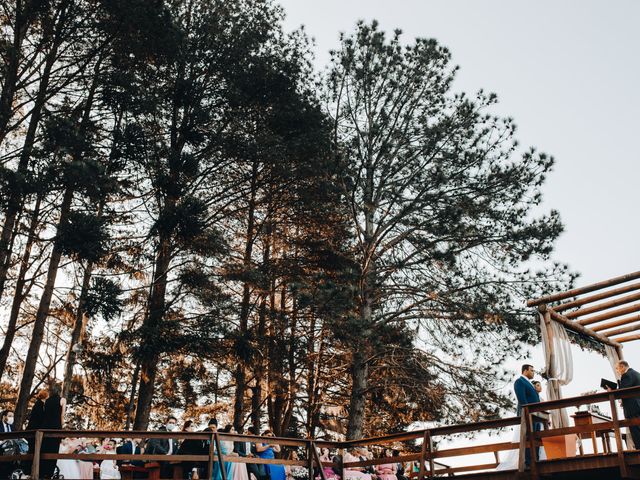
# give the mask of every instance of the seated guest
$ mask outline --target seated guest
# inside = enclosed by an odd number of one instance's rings
[[[152,438],[147,441],[146,454],[153,455],[177,455],[177,443],[175,439],[159,438]],[[158,429],[159,431],[168,432],[172,432],[176,430],[177,426],[177,419],[171,415],[167,420],[166,424]],[[172,476],[172,469],[169,462],[160,462],[161,466],[161,475],[163,478]]]
[[[268,480],[266,465],[262,464],[249,464],[248,465],[248,471],[251,477],[252,473],[256,478],[256,480]],[[249,443],[250,451],[251,456],[258,457],[257,445],[254,443]],[[257,436],[256,429],[252,426],[247,429],[247,434]],[[249,465],[251,465],[250,469]]]
[[[142,440],[143,439],[137,438],[133,439],[128,439],[121,445],[116,448],[116,453],[124,455],[131,454],[138,455],[143,453],[143,448],[141,448]],[[116,462],[118,466],[127,464],[137,466],[144,466],[144,462],[137,460],[120,460]]]
[[[301,466],[295,465],[285,465],[285,471],[287,480],[304,480],[308,479],[308,472],[306,468]],[[291,450],[288,455],[287,459],[289,460],[300,461],[298,454],[296,450]]]
[[[14,416],[14,412],[11,410],[4,410],[1,414],[1,427],[0,432],[8,433],[13,431]]]
[[[379,480],[397,480],[396,474],[397,470],[395,464],[389,463],[384,464],[379,464],[375,466],[375,471],[376,475]]]
[[[115,460],[103,460],[100,464],[100,479],[112,479],[119,480],[121,476],[119,471]],[[102,448],[100,453],[107,454],[116,454],[116,441],[112,439],[108,439],[103,443]]]
[[[177,453],[179,455],[208,455],[208,451],[204,452],[203,441],[201,440],[190,438],[186,438],[181,443]],[[184,476],[189,474],[195,468],[199,468],[199,474],[203,472],[207,465],[200,462],[182,462]],[[195,430],[193,420],[187,420],[184,424],[182,430],[184,432],[194,432]]]
[[[330,452],[328,448],[322,448],[320,452],[320,460],[323,465],[323,469],[324,475],[327,480],[336,480],[340,478],[339,473],[339,469],[336,467],[324,466],[325,463],[335,463],[330,456]],[[315,478],[321,478],[318,472]]]
[[[371,480],[372,476],[365,472],[365,467],[349,467],[348,469],[344,469],[345,480]],[[355,449],[353,453],[347,451],[344,455],[343,460],[344,463],[353,463],[362,461],[361,458],[361,453],[362,453],[359,449]]]
[[[408,476],[405,473],[405,467],[403,463],[399,462],[397,462],[396,464],[395,462],[396,468],[396,476],[397,480],[408,480]],[[401,452],[399,450],[395,449],[391,450],[387,449],[387,452],[391,452],[391,455],[387,454],[387,456],[390,456],[396,458],[400,457]]]

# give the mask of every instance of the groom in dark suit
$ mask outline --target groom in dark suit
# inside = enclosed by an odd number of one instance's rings
[[[540,402],[540,398],[535,388],[531,382],[535,375],[535,371],[533,366],[528,364],[524,364],[521,369],[521,375],[516,381],[514,385],[514,389],[517,399],[517,415],[520,416],[524,405]],[[533,424],[534,431],[541,431],[543,428],[543,423],[534,419]],[[528,448],[525,452],[525,465],[529,467],[531,460],[531,454]],[[539,450],[537,448],[536,457],[539,458]]]
[[[618,383],[620,388],[626,388],[640,386],[640,373],[629,367],[628,362],[622,360],[617,362],[615,368],[620,378]],[[640,417],[640,397],[624,398],[622,401],[624,415],[626,419],[636,418]],[[640,426],[630,426],[629,428],[633,441],[636,450],[640,448]]]

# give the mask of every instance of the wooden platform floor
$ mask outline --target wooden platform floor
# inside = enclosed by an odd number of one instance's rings
[[[640,451],[625,452],[625,461],[627,465],[628,477],[621,476],[619,458],[616,453],[604,455],[586,455],[577,457],[542,461],[538,463],[538,470],[539,478],[546,479],[589,480],[614,480],[626,478],[640,479]],[[509,479],[526,480],[534,478],[530,471],[520,474],[514,470],[509,471],[498,471],[478,473],[457,476],[475,480],[504,480]]]

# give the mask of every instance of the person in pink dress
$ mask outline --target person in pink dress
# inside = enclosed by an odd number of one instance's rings
[[[375,466],[375,471],[377,476],[379,480],[397,480],[397,463],[386,463],[384,464],[380,464]],[[384,457],[392,457],[393,453],[389,448],[385,452]]]
[[[363,467],[350,467],[344,469],[344,474],[345,480],[372,480],[372,475],[365,473]],[[349,452],[345,452],[343,459],[343,463],[361,462],[360,452],[357,448],[353,453]]]
[[[323,470],[326,480],[340,480],[340,476],[334,471],[333,467],[327,466],[323,466]],[[328,463],[332,463],[333,459],[331,458],[329,448],[322,448],[321,451],[320,460],[323,464]],[[319,474],[316,478],[322,478]]]

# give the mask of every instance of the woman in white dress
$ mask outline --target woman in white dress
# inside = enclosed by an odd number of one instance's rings
[[[66,479],[82,479],[79,464],[81,463],[77,460],[63,459],[58,459],[56,464],[62,477]],[[64,454],[70,454],[79,453],[83,443],[77,439],[66,438],[61,441],[59,453]]]
[[[506,456],[505,460],[501,461],[496,468],[496,470],[514,470],[518,468],[519,450],[510,450],[501,452]],[[511,443],[520,443],[520,425],[514,427]],[[539,395],[542,391],[542,386],[540,382],[535,380],[531,382]],[[546,460],[547,458],[544,447],[539,447],[539,460]],[[540,402],[545,400],[540,396]]]
[[[249,480],[247,468],[245,463],[231,462],[231,480]],[[223,454],[226,456],[240,457],[238,453],[234,451],[234,441],[221,441],[221,448],[223,452],[231,452]],[[237,433],[232,427],[229,429],[229,433]]]

